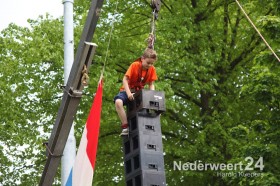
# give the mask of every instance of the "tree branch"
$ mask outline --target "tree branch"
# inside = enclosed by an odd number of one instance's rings
[[[116,131],[112,131],[110,132],[109,132],[99,136],[99,140],[100,139],[110,136],[114,135],[118,135],[120,133]]]
[[[231,62],[230,66],[230,70],[233,70],[242,60],[243,59],[249,54],[256,48],[256,46],[260,44],[261,39],[258,39],[254,45],[252,45],[253,41],[255,41],[256,35],[258,34],[253,34],[251,38],[251,39],[250,43],[249,43],[247,48],[244,50],[243,51],[240,55]]]
[[[237,14],[237,16],[234,27],[232,29],[232,33],[230,45],[230,48],[234,48],[234,47],[236,44],[235,39],[236,41],[237,31],[238,27],[241,20],[241,12],[239,8],[237,11],[238,16]],[[233,50],[231,50],[230,52],[229,50],[228,57],[228,61],[231,61],[232,55]]]
[[[175,96],[176,95],[192,102],[199,107],[202,107],[202,104],[200,102],[193,98],[192,97],[181,90],[179,90],[175,92]]]
[[[189,81],[186,80],[173,78],[169,76],[165,76],[165,79],[167,79],[178,82],[186,83]]]

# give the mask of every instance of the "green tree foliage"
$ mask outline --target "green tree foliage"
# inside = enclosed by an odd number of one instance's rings
[[[156,41],[155,48],[160,56],[156,66],[159,79],[156,85],[156,89],[165,91],[167,110],[161,117],[163,136],[166,177],[168,185],[280,185],[279,154],[279,109],[280,92],[279,87],[279,63],[269,50],[245,17],[234,0],[180,1],[165,0],[162,5],[159,18],[156,24]],[[0,95],[1,99],[0,152],[1,161],[0,172],[0,182],[4,185],[37,185],[43,170],[46,158],[43,143],[48,140],[55,120],[62,93],[59,86],[63,84],[63,28],[62,19],[53,19],[48,15],[30,21],[30,28],[23,28],[12,24],[1,32],[0,41]],[[94,177],[94,185],[125,185],[124,176],[122,142],[119,136],[120,123],[114,108],[113,98],[117,93],[124,73],[131,62],[140,56],[147,45],[145,41],[150,31],[151,9],[147,0],[133,1],[112,1],[105,1],[100,19],[93,40],[98,46],[90,72],[90,84],[85,90],[75,121],[75,134],[79,142],[102,68],[105,62],[105,70],[102,117],[96,166]],[[276,0],[245,0],[240,3],[272,47],[278,53],[280,19],[279,14],[280,3]],[[246,165],[246,157],[253,157],[253,166],[262,157],[264,168],[262,172],[256,167],[253,171],[235,170],[231,171],[191,170],[174,170],[174,161],[185,163],[189,162],[237,164],[241,162]],[[90,1],[75,1],[75,46],[77,47],[90,4]],[[261,173],[260,176],[222,176],[217,173]],[[58,171],[54,185],[60,184]]]
[[[1,34],[1,82],[1,146],[3,150],[1,150],[1,174],[0,182],[4,185],[10,185],[22,183],[29,185],[36,179],[30,181],[29,177],[40,177],[38,168],[43,166],[45,159],[45,152],[42,144],[48,140],[50,132],[60,100],[59,84],[63,75],[63,28],[60,20],[53,20],[48,15],[45,17],[39,17],[38,20],[29,20],[32,29],[22,28],[12,24],[5,30]]]

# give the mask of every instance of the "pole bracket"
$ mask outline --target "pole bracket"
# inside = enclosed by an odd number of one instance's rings
[[[48,146],[48,142],[44,142],[43,145],[45,145],[46,149],[47,149],[47,153],[51,155],[53,157],[61,157],[64,155],[57,155],[53,154]]]
[[[68,89],[67,91],[66,86],[63,85],[59,87],[64,90],[62,91],[65,91],[70,97],[81,98],[83,93],[81,90],[74,90],[73,87],[70,87],[69,91]]]

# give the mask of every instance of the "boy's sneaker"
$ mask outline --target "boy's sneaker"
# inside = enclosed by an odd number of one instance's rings
[[[122,128],[122,131],[120,135],[120,136],[124,136],[129,134],[129,129],[128,128],[124,128],[123,130]]]

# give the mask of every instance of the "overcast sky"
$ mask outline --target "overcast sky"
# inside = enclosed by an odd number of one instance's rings
[[[0,31],[7,27],[12,22],[20,26],[28,26],[27,19],[31,18],[32,19],[37,19],[39,15],[44,15],[48,13],[54,17],[55,18],[56,18],[63,15],[63,7],[62,0],[0,0]]]

